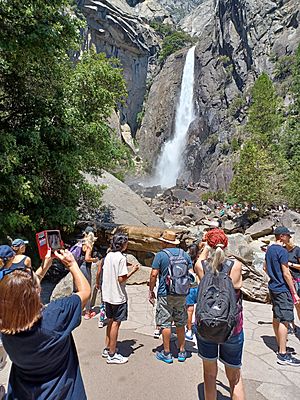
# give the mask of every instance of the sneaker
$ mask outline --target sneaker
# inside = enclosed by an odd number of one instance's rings
[[[109,349],[108,348],[104,348],[103,353],[102,351],[102,356],[103,358],[107,358],[109,355]],[[116,353],[118,353],[118,348],[116,348]]]
[[[153,335],[153,336],[155,339],[159,339],[160,335],[160,329],[155,329]]]
[[[124,364],[128,362],[128,358],[121,355],[121,354],[116,353],[112,356],[111,357],[108,353],[107,361],[106,359],[107,364]]]
[[[288,347],[287,345],[286,349],[286,353],[293,355],[296,355],[297,354],[296,350],[292,347]],[[276,353],[278,355],[279,353],[279,349]]]
[[[193,340],[193,334],[192,330],[186,330],[185,337],[187,340]]]
[[[104,326],[104,322],[99,320],[98,323],[98,328],[103,328]]]
[[[294,328],[290,325],[288,325],[288,334],[294,334]]]
[[[184,362],[186,360],[187,356],[187,355],[186,351],[179,351],[178,356],[178,361],[180,362]]]
[[[164,350],[160,351],[162,352],[156,352],[156,357],[157,359],[166,363],[169,364],[173,363],[173,359],[171,353],[165,354]]]
[[[278,354],[277,357],[277,363],[281,365],[298,366],[300,366],[300,360],[297,359],[292,356],[291,354],[287,353],[283,355],[282,354]]]

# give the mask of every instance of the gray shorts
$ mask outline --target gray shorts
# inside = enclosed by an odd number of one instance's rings
[[[279,292],[281,293],[270,291],[271,303],[272,301],[273,309],[273,317],[280,322],[290,322],[294,321],[294,312],[293,310],[294,308],[292,296],[290,292]]]
[[[164,328],[171,328],[173,321],[177,327],[184,327],[187,322],[187,314],[185,302],[185,296],[168,296],[166,297],[158,297],[157,301],[156,314],[156,324]]]

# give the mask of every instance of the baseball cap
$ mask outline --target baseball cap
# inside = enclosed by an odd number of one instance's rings
[[[274,235],[281,235],[285,234],[288,235],[292,235],[296,232],[289,231],[289,229],[283,226],[278,226],[280,227],[276,227],[274,231]]]
[[[88,226],[86,227],[84,232],[86,233],[90,233],[93,232],[94,234],[94,228],[92,226]]]
[[[12,246],[17,247],[19,247],[23,245],[27,245],[29,242],[27,240],[23,240],[18,238],[19,239],[15,239],[12,243]]]
[[[15,253],[10,246],[6,245],[1,245],[0,248],[0,258],[4,259],[2,260],[7,260],[9,258],[14,256],[15,254]]]

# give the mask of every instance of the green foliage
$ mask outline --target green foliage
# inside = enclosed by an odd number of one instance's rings
[[[193,39],[186,33],[181,31],[176,31],[172,33],[167,35],[164,39],[162,44],[162,48],[159,55],[159,62],[162,63],[166,60],[168,56],[172,54],[178,50],[187,46],[193,43]]]
[[[233,137],[231,141],[231,150],[233,153],[239,150],[241,146],[241,144],[238,138],[234,137]]]
[[[271,143],[275,143],[277,140],[277,131],[281,123],[281,116],[279,112],[279,100],[274,86],[270,78],[266,73],[262,73],[256,80],[251,92],[252,102],[249,112],[249,116],[246,130],[264,147],[267,148]]]
[[[122,73],[116,60],[107,60],[103,54],[97,55],[92,51],[83,55],[82,59],[74,65],[69,56],[72,51],[79,49],[79,28],[82,24],[80,19],[70,12],[73,2],[66,0],[23,2],[19,0],[11,0],[7,2],[2,2],[0,20],[1,26],[0,43],[2,50],[0,57],[0,112],[1,122],[0,169],[0,226],[2,235],[10,234],[22,229],[37,230],[43,228],[59,227],[65,229],[72,227],[77,217],[77,206],[82,200],[89,206],[98,206],[100,202],[100,190],[85,183],[82,172],[100,173],[102,167],[110,168],[127,156],[105,121],[115,107],[125,98],[126,89]]]
[[[208,191],[202,194],[201,197],[202,201],[207,202],[209,199],[217,201],[222,201],[223,203],[226,199],[226,194],[224,191],[220,190],[216,191]]]
[[[241,95],[237,95],[232,101],[228,109],[228,114],[234,117],[237,117],[239,114],[241,110],[245,105],[246,102],[245,97]]]
[[[156,21],[152,21],[150,24],[151,27],[158,33],[163,37],[170,35],[174,32],[174,27],[172,26],[173,25],[160,23]]]
[[[142,123],[145,113],[145,109],[144,108],[139,112],[137,113],[136,120],[138,127],[139,128],[141,127]]]
[[[288,56],[283,56],[276,60],[275,63],[274,77],[278,80],[283,80],[287,78],[292,75],[293,68],[295,61],[295,57],[292,55],[286,55]]]

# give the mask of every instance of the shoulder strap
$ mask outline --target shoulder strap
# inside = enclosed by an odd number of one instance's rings
[[[225,274],[229,275],[233,266],[235,261],[230,259],[226,259],[222,266],[222,268],[221,272],[225,273]]]
[[[165,249],[161,250],[166,254],[167,254],[167,255],[169,258],[173,256],[171,252],[169,250]]]
[[[183,257],[184,259],[184,250],[180,248],[179,249],[179,256]]]
[[[208,260],[201,260],[202,267],[204,272],[204,274],[208,272],[209,272],[209,265],[207,261]]]

